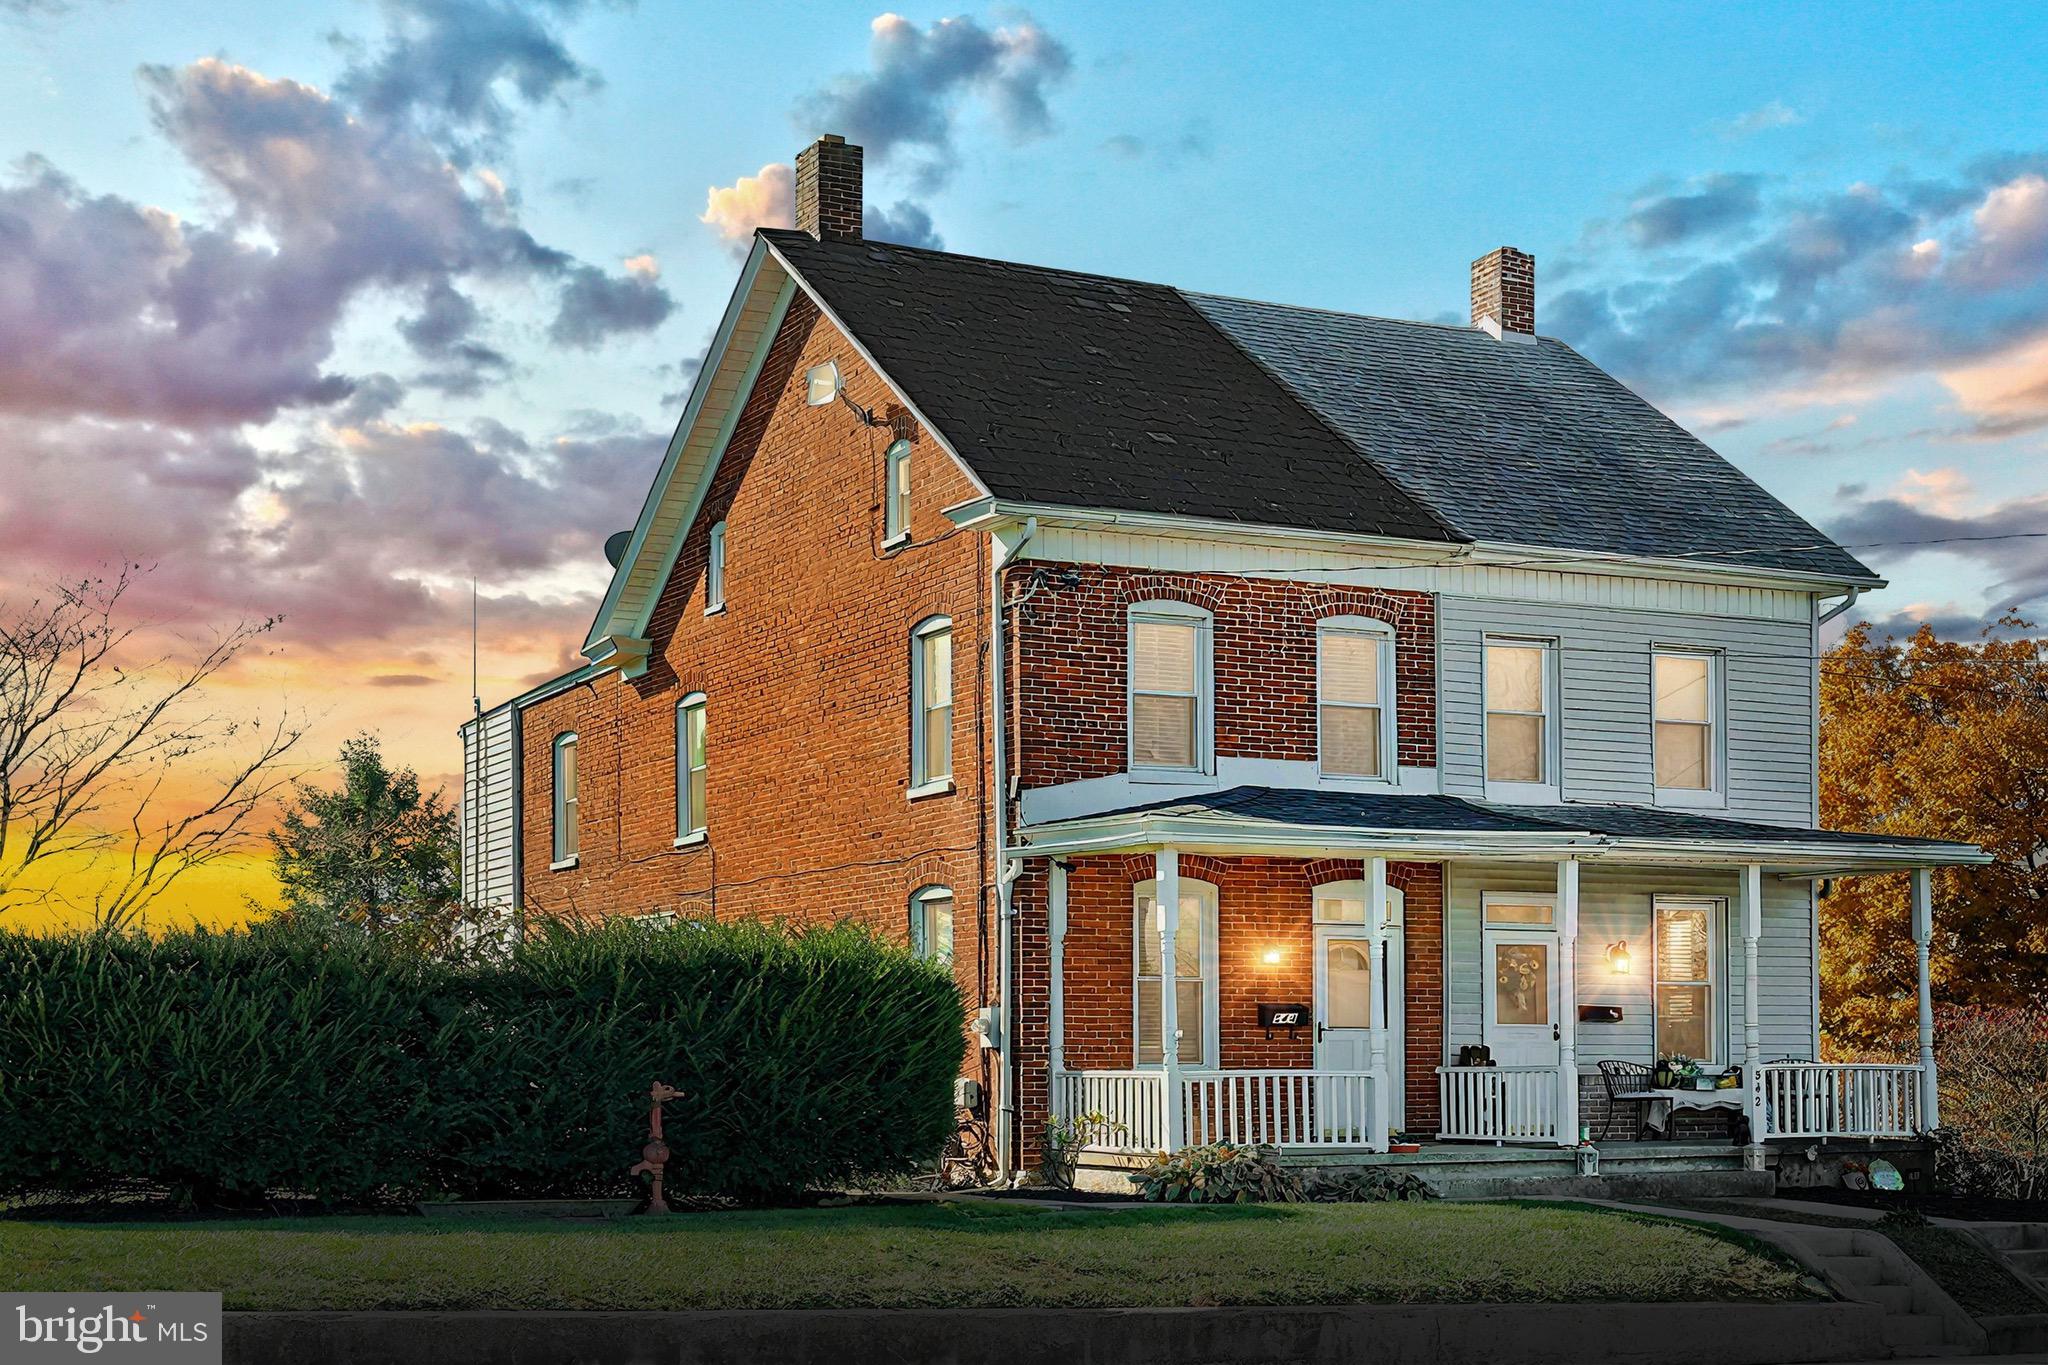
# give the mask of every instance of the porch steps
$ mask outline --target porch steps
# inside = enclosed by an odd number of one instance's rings
[[[1595,1199],[1752,1197],[1770,1195],[1775,1185],[1771,1172],[1744,1170],[1740,1149],[1713,1143],[1616,1143],[1602,1147],[1599,1176],[1579,1176],[1575,1154],[1569,1149],[1533,1146],[1499,1146],[1470,1143],[1434,1143],[1415,1154],[1361,1154],[1337,1160],[1306,1153],[1284,1155],[1282,1161],[1302,1166],[1372,1164],[1407,1169],[1426,1180],[1445,1198],[1460,1200],[1535,1197]]]

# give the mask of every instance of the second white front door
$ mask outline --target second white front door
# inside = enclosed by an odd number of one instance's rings
[[[1491,929],[1484,932],[1483,946],[1486,977],[1484,996],[1485,1039],[1496,1066],[1557,1066],[1559,1059],[1557,950],[1556,934],[1546,931]]]
[[[1402,1080],[1404,1073],[1402,966],[1404,962],[1400,926],[1391,924],[1382,939],[1380,961],[1374,963],[1372,938],[1357,925],[1321,924],[1315,928],[1314,1015],[1317,1022],[1313,1064],[1317,1070],[1366,1071],[1371,1069],[1371,1026],[1376,1011],[1386,1033],[1386,1054],[1391,1093],[1388,1098],[1388,1121],[1397,1128],[1403,1123]]]

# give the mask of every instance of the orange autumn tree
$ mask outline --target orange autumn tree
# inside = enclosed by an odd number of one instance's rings
[[[1827,654],[1821,669],[1820,809],[1826,828],[1976,842],[1997,857],[1991,866],[1940,869],[1934,876],[1935,929],[1931,973],[1936,1006],[2016,1006],[2031,1003],[2048,984],[2048,649],[2031,637],[1944,640],[1925,624],[1906,643],[1872,641],[1867,625],[1858,624]],[[1838,1052],[1891,1051],[1910,1046],[1916,1030],[1917,963],[1908,928],[1909,877],[1893,874],[1839,879],[1820,907],[1822,1024]],[[2010,617],[2000,623],[2009,632],[2030,632],[2032,624]]]

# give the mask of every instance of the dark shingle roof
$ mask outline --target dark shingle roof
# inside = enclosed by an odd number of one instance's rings
[[[1459,539],[1238,349],[1177,292],[1167,287],[863,241],[819,241],[793,230],[763,232],[999,498],[1436,541]]]
[[[1559,341],[1501,342],[1473,329],[1396,321],[1182,293],[1169,287],[865,241],[818,241],[799,231],[762,232],[1001,499],[1437,541],[1487,540],[1629,555],[1719,557],[1735,564],[1874,579],[1864,566],[1671,420]]]
[[[1813,846],[1957,848],[1952,841],[1768,825],[1687,812],[1627,805],[1580,804],[1535,807],[1485,804],[1448,796],[1305,790],[1242,786],[1219,792],[1172,798],[1088,817],[1140,814],[1186,817],[1220,816],[1302,826],[1442,833],[1525,833],[1590,834],[1629,839],[1675,839]]]
[[[1561,341],[1502,342],[1477,329],[1416,323],[1192,294],[1191,302],[1405,488],[1471,538],[1635,555],[1721,558],[1739,564],[1872,578],[1870,571],[1709,447]]]

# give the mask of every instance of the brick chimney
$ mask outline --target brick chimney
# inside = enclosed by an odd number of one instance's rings
[[[863,148],[847,143],[841,135],[825,134],[797,155],[795,182],[795,221],[798,228],[821,240],[858,240],[863,234]]]
[[[1485,330],[1498,339],[1531,340],[1535,334],[1535,269],[1533,256],[1505,245],[1474,261],[1471,268],[1471,318],[1473,327]]]

